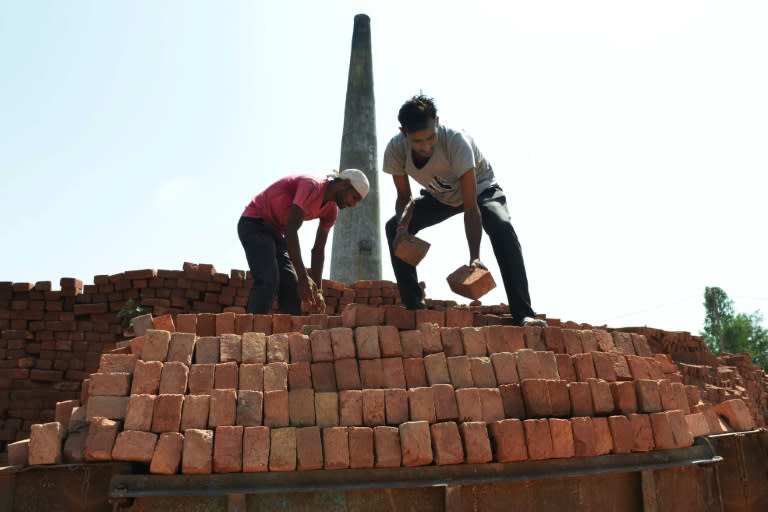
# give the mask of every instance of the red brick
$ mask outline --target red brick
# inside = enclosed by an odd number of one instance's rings
[[[169,475],[178,473],[180,467],[182,455],[184,439],[183,434],[176,432],[168,432],[159,435],[154,451],[149,468],[150,473],[155,474],[162,474]]]
[[[190,394],[210,394],[210,393],[214,386],[215,369],[216,365],[212,363],[210,364],[194,364],[190,367],[188,377],[188,388]]]
[[[719,416],[723,417],[728,424],[732,427],[734,431],[748,431],[756,428],[755,423],[744,401],[739,398],[734,398],[715,405],[714,410]]]
[[[405,373],[406,384],[408,388],[421,387],[427,386],[426,372],[424,365],[423,358],[419,357],[417,358],[406,358],[402,360]]]
[[[464,355],[464,351],[461,334],[461,327],[445,327],[440,330],[441,338],[441,342],[444,352],[447,357],[451,357]]]
[[[410,330],[415,329],[416,324],[415,321],[415,311],[411,310],[408,310],[401,306],[389,306],[384,309],[385,313],[385,323],[388,325],[393,326],[400,330]]]
[[[128,401],[123,428],[126,430],[143,431],[147,431],[151,430],[154,407],[154,402],[157,395],[145,394],[137,394],[131,396]]]
[[[187,390],[188,376],[189,370],[187,366],[180,362],[166,362],[162,368],[158,394],[185,394]]]
[[[564,352],[571,355],[581,354],[585,352],[582,345],[581,336],[578,330],[570,329],[562,329],[561,333],[563,340]]]
[[[414,421],[401,424],[399,428],[401,445],[402,461],[403,466],[410,467],[430,464],[433,460],[429,423],[425,421]]]
[[[289,335],[284,332],[268,335],[266,343],[266,359],[268,363],[277,362],[283,362],[287,364],[290,360],[290,354]]]
[[[489,431],[491,437],[494,454],[494,460],[501,463],[508,462],[522,461],[528,459],[528,454],[522,422],[518,419],[507,419],[495,422],[488,425]]]
[[[339,394],[335,392],[315,392],[315,407],[316,421],[318,426],[323,427],[338,426],[340,423],[339,412],[340,408],[339,403]],[[352,390],[344,393],[354,393]]]
[[[542,328],[540,327],[526,326],[522,328],[524,335],[525,344],[527,348],[537,351],[545,351],[546,348],[542,339]]]
[[[411,421],[427,421],[431,424],[436,422],[436,416],[434,395],[431,387],[420,387],[418,388],[412,388],[408,390],[409,416]]]
[[[516,352],[519,378],[521,382],[526,379],[534,379],[543,378],[543,370],[541,366],[541,361],[534,350],[528,349],[523,349]]]
[[[108,396],[94,396],[88,398],[86,404],[87,418],[90,421],[97,417],[101,417],[118,420],[122,420],[125,416],[128,401],[128,397]]]
[[[363,425],[372,427],[386,424],[385,417],[385,391],[380,389],[364,389],[362,395]]]
[[[166,330],[148,329],[146,333],[147,338],[142,350],[142,359],[146,361],[165,361],[168,351],[171,333]]]
[[[478,388],[478,394],[480,398],[482,415],[482,420],[486,423],[491,423],[505,418],[502,398],[498,388]]]
[[[128,373],[95,373],[90,375],[89,396],[127,396],[131,388],[131,375]]]
[[[316,426],[309,426],[302,428],[296,428],[296,445],[297,467],[298,471],[323,469],[323,454],[321,434],[320,428]]]
[[[31,425],[30,439],[28,449],[30,465],[51,464],[60,464],[62,461],[62,447],[66,432],[61,423],[57,422],[49,422],[47,423],[35,424]]]
[[[253,314],[247,313],[241,314],[235,314],[235,320],[234,333],[241,335],[244,333],[253,331]]]
[[[462,327],[460,331],[462,338],[462,344],[465,355],[469,357],[479,357],[487,355],[487,349],[484,335],[481,328],[473,327]]]
[[[185,395],[182,407],[181,421],[178,431],[183,432],[190,428],[203,429],[208,429],[208,420],[210,413],[210,395]]]
[[[573,361],[577,379],[580,381],[585,381],[591,378],[596,378],[596,374],[591,353],[585,354],[576,354],[571,356]]]
[[[264,391],[263,416],[263,421],[265,426],[274,427],[287,427],[290,423],[289,396],[289,392],[282,390],[277,390],[273,391]]]
[[[259,363],[248,364],[244,363],[239,365],[238,384],[240,390],[263,391],[264,389],[263,370],[263,365]],[[289,384],[290,386],[291,372],[291,368],[289,365]],[[308,378],[309,378],[309,387],[311,387],[311,372]],[[308,363],[306,372],[310,372]],[[298,384],[299,378],[295,376],[297,382]],[[297,372],[302,371],[297,369],[293,372]],[[295,363],[299,365],[304,363]]]
[[[202,336],[197,339],[195,347],[194,360],[196,364],[205,364],[218,363],[220,354],[220,338],[213,336]]]
[[[499,385],[499,391],[501,396],[504,409],[505,418],[510,418],[525,419],[527,416],[524,405],[524,402],[519,384]]]
[[[447,279],[450,289],[457,294],[474,300],[478,299],[496,287],[495,282],[491,274],[488,270],[463,265],[449,275]]]
[[[637,380],[635,383],[638,405],[638,410],[645,413],[653,413],[662,411],[661,399],[659,391],[659,385],[657,381],[651,380]]]
[[[192,364],[192,358],[196,342],[196,336],[192,333],[174,333],[170,336],[168,351],[166,358],[167,362],[181,362],[188,366]]]
[[[571,402],[572,414],[575,416],[590,416],[594,415],[594,408],[592,398],[592,392],[589,383],[585,382],[570,382],[568,385]]]
[[[229,333],[231,334],[223,334],[219,335],[220,341],[219,349],[220,351],[219,361],[223,363],[230,362],[235,362],[239,363],[242,362],[242,341],[240,335]]]
[[[525,435],[526,444],[528,455],[530,460],[540,460],[552,458],[554,453],[549,423],[548,419],[527,419],[522,422]]]
[[[617,376],[614,367],[612,358],[607,353],[595,351],[591,353],[596,375],[599,378],[609,382],[613,382],[617,380]]]
[[[455,391],[458,410],[458,417],[459,421],[482,421],[483,417],[482,405],[480,398],[479,393],[477,388],[462,388]]]
[[[611,453],[613,450],[613,441],[607,417],[596,417],[591,418],[592,422],[595,439],[595,446],[598,455],[603,455]]]
[[[98,372],[103,373],[113,373],[118,372],[133,373],[139,357],[135,354],[101,354],[99,361]]]
[[[353,303],[347,305],[342,311],[342,326],[350,328],[360,326],[370,326],[381,325],[385,323],[385,312],[384,308],[363,304]]]
[[[272,315],[268,314],[253,314],[253,331],[255,332],[262,333],[268,336],[273,333],[272,324]]]
[[[312,356],[309,336],[296,332],[298,333],[289,333],[288,338],[290,360],[292,363],[299,362],[312,362]]]
[[[672,431],[675,447],[680,448],[691,446],[693,444],[694,440],[683,412],[679,410],[671,410],[664,413],[667,416],[670,427]]]
[[[377,389],[386,388],[384,371],[382,361],[382,359],[363,359],[359,361],[359,370],[362,388]]]
[[[528,417],[535,418],[548,417],[552,415],[552,405],[549,397],[547,383],[547,379],[526,379],[521,382],[521,389],[526,411]]]
[[[646,358],[634,355],[626,355],[626,360],[631,373],[633,380],[648,380],[652,378],[651,376],[649,363]]]
[[[90,461],[107,461],[111,460],[112,449],[120,426],[119,422],[101,417],[91,420],[89,424],[88,434],[85,445],[85,460]]]
[[[272,334],[287,333],[292,330],[292,320],[291,315],[285,314],[272,314],[272,324],[271,328],[272,330]],[[256,317],[254,317],[254,327],[256,323]]]
[[[461,388],[476,387],[472,378],[470,362],[468,356],[455,356],[447,358],[447,364],[452,385],[457,389]]]
[[[515,354],[508,352],[502,352],[498,353],[492,353],[490,357],[496,379],[499,385],[506,384],[514,384],[520,382],[517,370],[517,358]]]
[[[632,452],[647,452],[654,449],[654,436],[649,415],[644,414],[629,414],[628,417],[632,428],[634,441]]]
[[[570,420],[565,419],[549,418],[549,426],[552,443],[552,454],[553,458],[569,458],[575,456],[575,451],[572,427]]]
[[[702,413],[692,413],[684,415],[687,423],[689,431],[693,437],[697,437],[709,435],[710,431],[705,415]]]
[[[377,359],[381,357],[381,353],[379,341],[379,331],[381,326],[362,326],[356,328],[354,336],[357,354],[359,359]]]
[[[422,349],[424,354],[443,354],[443,348],[441,339],[440,328],[437,323],[427,322],[416,323],[418,328],[422,335]],[[416,313],[423,311],[429,311],[427,310],[421,310]]]
[[[381,360],[383,376],[383,388],[406,388],[406,381],[402,358],[398,357],[389,357]]]
[[[445,312],[442,310],[423,309],[421,310],[415,310],[416,325],[418,326],[423,323],[434,324],[439,328],[445,327]]]
[[[315,425],[315,410],[314,389],[299,389],[288,392],[289,412],[290,426],[302,427]]]
[[[625,355],[621,353],[617,352],[607,352],[608,356],[612,359],[617,380],[622,381],[633,380]]]
[[[440,384],[432,386],[435,407],[436,421],[440,422],[445,421],[456,421],[458,418],[458,407],[456,399],[455,391],[452,385],[448,384]],[[389,412],[387,419],[389,424],[394,424],[389,419]],[[503,409],[502,416],[503,418]]]
[[[336,385],[339,390],[362,389],[362,385],[357,359],[337,359],[334,363],[334,368],[336,379]]]
[[[401,463],[401,453],[399,429],[396,427],[378,426],[373,428],[375,456],[375,468],[400,467]]]
[[[425,256],[430,247],[429,243],[411,234],[405,234],[400,237],[397,244],[394,249],[394,256],[413,266],[417,266]]]
[[[423,339],[422,341],[423,334],[417,330],[400,331],[400,340],[404,359],[405,358],[419,358],[423,357]]]
[[[178,314],[176,317],[176,332],[187,333],[197,333],[197,314]]]
[[[266,351],[267,335],[260,332],[246,332],[241,335],[241,347],[242,363],[260,363],[262,364],[266,362]]]
[[[345,469],[349,467],[350,461],[348,427],[328,427],[322,429],[322,435],[324,458],[324,464],[323,468],[327,470],[340,469]]]
[[[659,450],[665,450],[675,448],[676,444],[667,414],[663,412],[658,412],[649,414],[655,448]]]
[[[311,370],[313,386],[316,392],[329,392],[337,390],[336,378],[334,366],[333,362],[320,362],[311,364]]]
[[[288,391],[288,365],[284,362],[272,362],[264,366],[262,370],[264,391]]]
[[[397,357],[402,357],[402,347],[400,343],[400,338],[398,329],[391,325],[383,325],[381,326],[377,326],[377,336],[379,344],[379,351],[382,358]]]
[[[612,438],[613,448],[613,452],[618,454],[629,453],[632,451],[634,443],[634,437],[631,423],[627,417],[623,415],[608,416],[608,424]]]
[[[270,442],[270,428],[263,426],[256,426],[252,427],[245,427],[243,437],[243,472],[263,472],[267,471],[269,462]]]
[[[352,389],[339,392],[338,399],[338,413],[337,420],[334,425],[350,426],[363,424],[363,392],[356,389]]]
[[[316,363],[321,362],[330,362],[334,360],[330,332],[326,330],[314,330],[309,334],[310,342],[310,348],[312,361]]]
[[[592,397],[592,402],[595,415],[608,415],[614,412],[615,407],[611,390],[609,383],[598,379],[589,379],[588,382]]]
[[[566,418],[571,416],[571,405],[570,394],[567,382],[562,380],[546,379],[547,392],[552,409],[552,416],[557,417]]]
[[[566,353],[565,343],[562,331],[559,327],[551,327],[542,331],[542,336],[544,344],[547,350],[557,354],[562,354]]]
[[[161,394],[156,397],[154,404],[151,431],[155,433],[170,432],[179,431],[182,413],[182,408],[184,397],[182,394]]]
[[[428,384],[431,386],[437,384],[449,384],[451,381],[446,360],[445,354],[441,352],[429,354],[424,357],[424,362]]]
[[[357,469],[366,469],[374,467],[374,440],[373,429],[368,427],[349,427],[348,432],[350,460],[350,468]]]
[[[592,422],[592,418],[586,417],[575,417],[571,419],[571,424],[573,432],[574,442],[575,456],[594,456],[598,455],[594,428]]]
[[[158,436],[157,434],[141,431],[125,430],[117,435],[112,454],[112,460],[127,461],[143,463],[151,463]]]
[[[611,391],[615,405],[616,411],[624,415],[635,413],[637,412],[637,397],[635,389],[635,384],[632,382],[615,382],[610,384]]]
[[[612,335],[604,330],[598,329],[593,329],[591,332],[595,338],[599,350],[603,352],[611,352],[615,350],[615,346]]]
[[[443,422],[430,425],[430,432],[435,465],[441,465],[458,464],[464,462],[464,453],[462,441],[456,422]]]
[[[469,357],[470,369],[474,385],[479,388],[496,388],[498,385],[491,361],[489,357]]]
[[[297,463],[296,429],[292,427],[285,428],[273,428],[270,433],[271,438],[270,443],[271,447],[269,455],[269,471],[296,471]]]

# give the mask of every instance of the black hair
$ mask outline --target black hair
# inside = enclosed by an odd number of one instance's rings
[[[421,94],[411,98],[403,104],[398,113],[398,120],[402,128],[407,132],[412,132],[422,130],[428,127],[430,120],[436,120],[437,110],[433,99]]]

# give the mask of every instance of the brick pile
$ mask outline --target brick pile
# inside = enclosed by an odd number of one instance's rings
[[[55,421],[32,425],[30,439],[8,445],[10,463],[49,464],[67,462],[120,460],[142,463],[150,474],[188,474],[390,467],[522,461],[673,449],[690,446],[697,435],[754,429],[755,422],[743,399],[735,398],[712,406],[702,403],[698,386],[684,384],[680,369],[667,354],[653,354],[644,334],[596,329],[518,327],[505,325],[474,327],[469,309],[412,312],[351,303],[341,314],[299,332],[274,328],[286,320],[271,316],[270,333],[248,330],[247,318],[232,313],[183,315],[154,318],[146,331],[100,359],[98,371],[89,376],[79,399],[57,403]],[[253,315],[251,329],[264,320]]]

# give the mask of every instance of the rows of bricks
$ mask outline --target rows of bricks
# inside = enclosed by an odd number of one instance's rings
[[[337,432],[363,431],[371,439],[376,428],[396,429],[400,441],[397,453],[402,465],[503,461],[511,449],[519,460],[672,448],[690,445],[694,435],[755,427],[743,401],[735,399],[719,405],[724,409],[701,408],[679,382],[652,377],[674,372],[675,366],[669,359],[635,355],[646,351],[642,338],[563,329],[533,331],[506,326],[478,328],[441,328],[434,324],[421,324],[418,330],[400,331],[391,326],[340,327],[313,331],[309,336],[299,333],[250,333],[202,337],[189,333],[149,329],[129,346],[134,353],[105,354],[82,397],[84,408],[74,402],[60,403],[61,420],[39,426],[41,433],[28,441],[29,461],[72,460],[135,460],[137,450],[125,448],[137,444],[155,447],[144,450],[141,461],[153,465],[163,451],[157,437],[175,438],[174,470],[191,473],[216,471],[216,436],[225,437],[226,453],[236,452],[241,470],[231,460],[218,471],[243,470],[246,452],[268,453],[267,470],[316,469],[335,465],[322,457],[322,446]],[[380,380],[376,386],[364,387],[366,368],[383,367],[383,360],[396,361],[403,368],[398,384]],[[613,347],[612,353],[592,352],[572,355],[522,348],[527,337],[563,349],[588,346],[595,349]],[[322,391],[312,371],[316,366],[335,369],[335,387],[342,391]],[[315,463],[310,467],[301,465],[300,432],[311,437]],[[408,387],[404,362],[419,361],[424,375],[420,385]],[[244,441],[250,428],[260,428],[262,443],[253,446]],[[561,378],[562,368],[570,368],[573,379]],[[421,441],[408,442],[412,427]],[[371,442],[370,461],[380,456]],[[612,354],[601,364],[594,354]],[[479,370],[473,373],[471,361],[483,362]],[[64,424],[71,432],[62,447]],[[394,448],[381,457],[394,459]],[[204,461],[188,466],[184,460]],[[450,350],[462,355],[445,356]]]
[[[597,418],[590,417],[529,419],[504,419],[491,422],[477,421],[456,422],[452,421],[429,422],[424,420],[403,422],[397,426],[319,426],[274,428],[262,426],[224,425],[209,429],[189,428],[182,433],[121,430],[119,422],[103,418],[95,419],[79,438],[83,458],[88,461],[116,460],[143,463],[155,474],[195,474],[359,468],[383,468],[470,463],[507,462],[642,452],[686,447],[693,443],[693,434],[681,411],[669,411],[664,413],[620,415]],[[12,462],[28,462],[33,465],[60,463],[63,459],[61,446],[65,428],[58,422],[34,425],[29,442],[18,442],[8,454]],[[71,454],[74,436],[70,435],[63,451]]]

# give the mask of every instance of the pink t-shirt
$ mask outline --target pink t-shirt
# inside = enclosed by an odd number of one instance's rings
[[[261,218],[281,234],[283,234],[289,215],[290,206],[294,204],[301,208],[304,212],[304,220],[320,219],[320,227],[327,231],[333,226],[338,215],[338,207],[335,201],[329,201],[323,204],[323,200],[329,181],[323,178],[307,175],[295,175],[282,178],[271,185],[253,198],[245,208],[242,215],[246,217]]]

